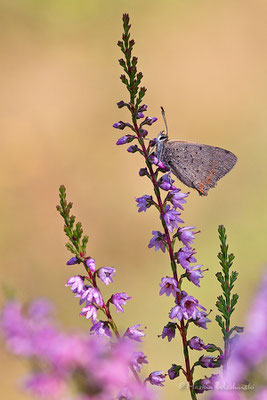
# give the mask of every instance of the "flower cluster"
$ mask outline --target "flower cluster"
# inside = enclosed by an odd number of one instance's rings
[[[74,228],[75,217],[69,214],[73,204],[66,201],[66,190],[64,186],[60,186],[59,192],[60,196],[60,204],[57,208],[64,220],[65,224],[64,229],[69,241],[66,246],[75,255],[65,264],[69,265],[82,264],[86,272],[86,275],[75,275],[70,277],[66,284],[72,291],[82,307],[80,315],[85,317],[91,321],[92,325],[90,329],[91,334],[101,339],[105,338],[110,340],[113,336],[119,341],[141,342],[145,335],[139,323],[127,328],[123,334],[120,334],[117,327],[111,312],[111,305],[115,308],[116,312],[124,312],[123,306],[132,298],[124,292],[113,293],[106,302],[101,292],[100,284],[108,285],[112,283],[116,270],[112,267],[105,267],[97,268],[95,261],[92,257],[86,257],[86,251],[87,237],[82,236],[83,231],[81,223],[77,223]],[[138,375],[141,371],[143,364],[149,363],[144,353],[140,351],[135,351],[132,355],[127,369],[131,369],[136,380],[140,386],[145,387]],[[153,379],[147,378],[146,382],[154,383]],[[104,318],[99,319],[100,312]],[[130,397],[129,390],[128,396]]]
[[[29,304],[27,308],[16,301],[9,301],[3,309],[0,322],[7,348],[15,355],[28,359],[33,370],[24,380],[24,389],[36,398],[51,399],[67,398],[75,400],[80,399],[87,400],[92,399],[96,400],[125,399],[136,398],[146,400],[151,399],[151,395],[145,386],[139,384],[129,372],[129,365],[132,365],[135,371],[140,372],[143,364],[147,362],[145,355],[141,352],[136,351],[136,347],[132,341],[126,340],[119,340],[112,344],[103,338],[86,334],[67,333],[59,329],[51,318],[51,305],[44,300],[38,299]],[[124,394],[129,393],[127,398]]]
[[[117,312],[123,312],[123,306],[132,298],[124,292],[112,294],[106,302],[102,295],[99,283],[106,285],[112,284],[116,270],[112,267],[106,267],[96,268],[95,260],[91,257],[86,257],[86,251],[87,237],[82,235],[82,224],[78,222],[74,228],[75,217],[69,214],[73,204],[66,201],[66,189],[62,185],[59,190],[60,196],[60,204],[57,208],[64,219],[65,224],[64,229],[69,240],[66,247],[75,254],[66,264],[69,265],[82,264],[86,273],[85,275],[75,275],[70,277],[65,285],[70,287],[82,307],[80,315],[84,316],[91,320],[92,326],[90,330],[91,333],[101,337],[102,336],[112,337],[112,333],[118,337],[120,336],[115,323],[111,315],[110,307],[112,304]],[[105,316],[104,320],[99,319],[99,311]],[[131,339],[136,340],[136,338],[133,334]],[[139,340],[139,335],[137,337]]]

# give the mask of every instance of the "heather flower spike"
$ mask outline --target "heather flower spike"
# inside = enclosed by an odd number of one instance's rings
[[[122,40],[118,44],[123,54],[119,62],[124,72],[120,79],[129,93],[129,102],[123,101],[118,102],[119,108],[126,105],[131,115],[131,123],[119,122],[112,126],[119,129],[130,128],[130,137],[134,136],[132,145],[126,150],[131,153],[137,153],[144,158],[145,164],[139,171],[140,177],[148,177],[153,186],[153,197],[149,194],[136,198],[138,212],[146,211],[153,205],[159,213],[162,230],[152,230],[153,235],[149,242],[148,247],[168,253],[172,275],[162,277],[160,285],[160,295],[165,294],[173,300],[173,306],[168,314],[171,320],[164,326],[161,336],[163,338],[167,337],[169,342],[175,338],[176,332],[181,335],[185,360],[185,367],[176,366],[169,369],[168,376],[172,379],[178,376],[181,368],[187,381],[192,399],[196,399],[193,381],[194,368],[191,367],[189,352],[190,347],[194,351],[200,348],[203,342],[199,339],[193,339],[189,342],[187,336],[190,324],[193,323],[201,328],[206,329],[209,320],[206,308],[201,305],[196,298],[181,289],[185,278],[194,285],[199,286],[205,270],[200,264],[196,265],[195,251],[192,247],[195,237],[194,227],[184,225],[181,215],[189,193],[184,193],[176,187],[168,168],[159,158],[159,153],[155,154],[154,149],[158,142],[157,138],[151,138],[147,144],[143,137],[148,135],[148,131],[156,122],[158,118],[143,115],[147,110],[147,105],[142,104],[146,89],[140,86],[143,74],[137,71],[137,58],[132,55],[134,41],[130,39],[130,32],[129,17],[126,13],[123,17],[123,33]],[[166,375],[161,371],[155,371],[148,376],[147,381],[154,385],[162,386]],[[135,340],[140,340],[136,328],[132,327],[128,329],[125,335]],[[120,298],[116,306],[115,294],[111,300],[120,312]],[[175,246],[179,242],[183,244],[182,249],[175,250]],[[122,143],[127,141],[126,135],[118,141]]]
[[[130,298],[125,292],[117,293],[113,294],[106,302],[101,292],[100,284],[108,285],[113,282],[113,278],[116,271],[114,267],[101,267],[96,270],[96,263],[94,259],[86,256],[86,248],[88,237],[83,235],[82,224],[78,222],[75,226],[75,217],[69,214],[73,204],[66,201],[66,190],[64,186],[60,186],[59,192],[60,196],[60,204],[57,209],[65,221],[64,230],[69,241],[65,247],[75,255],[68,261],[67,265],[81,264],[84,268],[84,275],[76,275],[69,278],[66,285],[70,287],[72,291],[79,300],[80,305],[83,305],[80,315],[91,321],[92,325],[90,329],[90,334],[100,338],[112,339],[113,336],[120,341],[120,335],[117,327],[110,310],[110,304],[113,303],[117,312],[124,312],[123,307]],[[129,359],[134,356],[129,357],[128,366],[125,371],[126,375],[129,368],[132,370],[134,378],[138,384],[139,391],[142,386],[145,393],[146,392],[144,387],[141,383],[138,373],[141,369],[142,363],[147,363],[146,356],[140,353],[138,359],[137,357],[132,365]],[[126,331],[125,336],[135,341],[139,342],[145,334],[139,329],[140,325],[135,325]],[[101,321],[99,319],[101,314]]]

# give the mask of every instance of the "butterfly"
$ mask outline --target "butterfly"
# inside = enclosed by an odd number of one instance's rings
[[[215,187],[217,182],[231,170],[237,162],[237,158],[232,152],[218,147],[182,141],[168,139],[168,131],[164,109],[161,107],[166,129],[166,134],[160,132],[157,138],[156,145],[156,157],[182,182],[187,186],[197,190],[200,195],[206,196],[211,188]]]

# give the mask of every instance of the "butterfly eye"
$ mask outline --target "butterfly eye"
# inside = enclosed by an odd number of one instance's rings
[[[163,134],[160,135],[162,136],[159,136],[158,140],[160,141],[164,141],[168,139],[168,136]]]
[[[157,139],[157,143],[163,142],[167,140],[168,138],[168,136],[163,133],[165,131],[162,131],[158,134]]]

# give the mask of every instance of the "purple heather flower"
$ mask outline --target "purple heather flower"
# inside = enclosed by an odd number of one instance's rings
[[[174,181],[175,180],[171,179],[170,172],[161,177],[157,182],[161,189],[166,190],[164,191],[174,190],[177,188],[174,186],[173,185]]]
[[[139,171],[139,176],[142,176],[140,177],[144,176],[148,176],[149,174],[147,168],[141,168]]]
[[[181,306],[177,305],[171,309],[169,315],[170,318],[172,319],[176,318],[180,321],[184,318],[183,314],[183,310]]]
[[[169,168],[153,154],[152,153],[149,157],[150,161],[155,165],[161,170],[165,172],[165,171],[169,171],[171,169]],[[151,141],[151,146],[153,145],[153,141]],[[155,138],[155,143],[157,143],[156,139]]]
[[[175,323],[169,322],[168,323],[168,324],[164,326],[161,337],[162,337],[163,340],[166,336],[167,337],[169,342],[175,337],[176,325]]]
[[[199,350],[199,351],[204,349],[206,348],[204,343],[199,337],[195,336],[191,338],[188,342],[189,347],[193,350]]]
[[[214,390],[219,382],[220,375],[218,374],[213,374],[209,377],[206,377],[195,382],[195,389],[196,393],[203,393],[204,391],[213,390]],[[238,397],[230,395],[229,397],[224,395],[223,393],[226,393],[219,391],[222,393],[222,397],[220,397],[220,400],[241,400],[239,396]],[[219,400],[219,398],[216,397],[216,400]]]
[[[178,377],[179,377],[180,373],[180,369],[182,368],[180,365],[172,364],[172,366],[168,371],[169,378],[172,380]]]
[[[148,135],[148,131],[145,129],[140,129],[140,131],[139,132],[141,137],[144,138]]]
[[[207,328],[206,324],[212,321],[208,318],[207,317],[208,314],[206,312],[200,311],[200,317],[195,320],[194,319],[194,324],[204,329],[208,329]]]
[[[80,315],[86,317],[86,319],[91,319],[92,323],[94,324],[96,322],[97,316],[97,309],[94,305],[90,305],[83,308],[82,309]]]
[[[179,291],[177,282],[174,278],[168,277],[164,277],[161,279],[161,283],[159,284],[161,288],[159,294],[160,296],[164,294],[165,293],[168,297],[171,293],[175,298],[177,292]]]
[[[157,119],[156,117],[146,117],[145,120],[140,124],[142,125],[146,125],[144,124],[151,125],[158,120]]]
[[[163,384],[165,381],[165,375],[163,371],[156,371],[152,372],[146,380],[147,381],[151,383],[149,384],[160,386],[164,386]]]
[[[149,208],[150,208],[153,203],[153,201],[152,196],[146,195],[143,196],[138,198],[135,198],[137,203],[138,211],[139,212],[145,211]]]
[[[162,161],[158,160],[157,164],[156,164],[161,171],[162,169],[163,173],[164,171],[168,171],[169,169]]]
[[[122,129],[120,130],[124,129],[126,125],[123,121],[119,121],[119,122],[113,124],[113,127],[116,129]]]
[[[199,308],[206,310],[204,307],[199,304],[198,300],[193,297],[194,296],[189,296],[184,290],[181,294],[180,304],[172,308],[168,316],[172,319],[177,318],[180,322],[183,318],[187,320],[191,318],[194,320],[201,317],[201,313],[199,310]]]
[[[126,126],[131,128],[132,129],[133,129],[132,125],[128,123],[124,123],[123,121],[119,121],[119,122],[113,124],[113,127],[117,129],[123,130]]]
[[[178,223],[183,223],[183,219],[182,221],[178,216],[182,214],[174,209],[170,209],[170,205],[167,205],[166,208],[164,215],[164,220],[166,224],[169,231],[171,232],[178,227]]]
[[[193,263],[197,261],[194,255],[196,253],[195,250],[190,247],[183,247],[178,251],[177,256],[178,261],[183,268],[186,269],[190,268],[190,263]]]
[[[188,280],[195,284],[195,285],[199,287],[200,285],[200,279],[203,278],[203,270],[201,270],[202,265],[197,265],[193,267],[187,269],[188,277],[187,275]]]
[[[118,139],[119,140],[115,143],[118,145],[122,145],[128,143],[129,143],[135,139],[136,137],[132,135],[126,135],[122,137]]]
[[[139,149],[137,145],[133,145],[129,147],[128,146],[127,151],[130,153],[134,153],[138,151],[139,151]]]
[[[158,142],[157,138],[152,138],[154,139],[150,139],[149,143],[149,147],[152,148],[158,143]],[[150,160],[153,164],[154,163],[153,159],[154,160],[156,159],[158,162],[158,157],[157,159],[154,153],[150,155]]]
[[[113,281],[112,277],[114,276],[116,271],[115,268],[111,267],[103,267],[98,270],[97,274],[101,281],[106,285],[107,285],[113,282]]]
[[[86,259],[85,263],[87,267],[88,267],[91,272],[95,272],[96,267],[95,264],[95,260],[92,258],[90,257]]]
[[[81,304],[85,301],[86,301],[86,305],[90,305],[93,303],[101,307],[103,306],[104,302],[101,294],[97,288],[85,286],[84,289],[83,293],[81,293],[80,298],[80,304]]]
[[[140,374],[143,365],[141,365],[145,363],[148,364],[147,358],[145,354],[142,352],[134,352],[133,354],[132,361],[132,365],[135,371],[139,372]]]
[[[178,232],[178,237],[181,242],[182,240],[182,242],[185,246],[190,247],[189,244],[192,244],[194,239],[195,239],[195,235],[194,237],[195,232],[192,232],[192,229],[196,229],[194,227],[190,226],[186,227],[179,227]]]
[[[183,313],[185,317],[188,317],[186,319],[192,318],[194,320],[201,317],[201,311],[198,310],[198,308],[200,308],[205,311],[206,311],[206,308],[199,304],[198,300],[193,297],[194,296],[189,296],[185,291],[183,294],[182,292],[182,297],[180,303],[183,309]]]
[[[185,198],[188,197],[188,193],[184,193],[179,190],[181,189],[175,189],[177,190],[173,190],[169,193],[170,197],[170,200],[174,207],[174,208],[178,208],[182,210],[184,210],[184,209],[182,205],[183,204],[187,203],[186,202]]]
[[[125,101],[121,101],[117,103],[117,105],[119,109],[125,106],[129,107],[129,104],[124,102]]]
[[[143,112],[147,111],[148,106],[144,104],[142,105],[138,108],[138,112]]]
[[[151,239],[148,246],[150,248],[155,247],[155,251],[159,250],[160,249],[163,251],[161,252],[165,252],[166,248],[165,241],[165,235],[158,231],[152,231],[152,234],[155,236],[151,238]]]
[[[140,119],[145,117],[145,116],[142,112],[138,112],[137,117],[137,119]]]
[[[220,366],[222,362],[222,360],[220,356],[218,357],[206,356],[202,356],[198,361],[198,365],[202,366],[204,368],[216,368]]]
[[[213,352],[219,349],[218,348],[216,345],[210,343],[206,345],[205,344],[204,349],[208,352]]]
[[[137,324],[133,326],[128,328],[125,333],[124,336],[125,337],[127,337],[138,342],[141,342],[143,337],[145,336],[144,332],[140,329],[141,325],[142,324]]]
[[[71,259],[67,261],[66,265],[73,265],[79,263],[79,261],[77,257],[75,256],[71,258]]]
[[[109,337],[110,339],[112,336],[112,334],[110,330],[107,322],[99,321],[98,321],[91,327],[90,332],[95,334],[100,337],[105,336]]]
[[[79,298],[79,296],[83,291],[84,283],[84,279],[82,276],[78,275],[76,276],[70,277],[67,282],[65,286],[70,286],[73,293],[77,293]]]
[[[116,311],[119,312],[124,312],[122,305],[125,305],[127,300],[131,299],[133,297],[130,297],[124,292],[120,293],[117,293],[113,295],[112,295],[111,299],[111,303],[113,303],[116,308]]]

